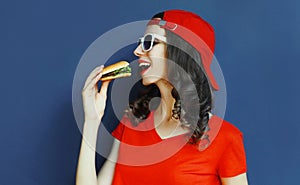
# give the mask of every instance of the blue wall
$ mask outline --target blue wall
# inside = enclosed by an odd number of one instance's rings
[[[243,131],[247,155],[249,180],[252,185],[266,185],[299,184],[300,149],[298,135],[300,135],[300,122],[297,118],[300,101],[300,89],[298,81],[300,37],[300,2],[296,0],[281,1],[275,0],[258,1],[174,0],[167,1],[155,0],[108,1],[48,0],[0,1],[0,40],[1,66],[0,70],[1,92],[1,121],[0,184],[46,185],[61,184],[74,184],[77,161],[81,139],[81,135],[77,127],[72,110],[72,83],[77,64],[87,47],[102,34],[112,28],[131,21],[143,20],[164,9],[184,9],[193,11],[203,16],[215,27],[217,40],[216,54],[226,79],[228,99],[226,119],[233,123]]]

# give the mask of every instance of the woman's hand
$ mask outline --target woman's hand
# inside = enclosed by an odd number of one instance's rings
[[[97,175],[95,167],[95,152],[97,140],[97,134],[100,123],[105,110],[108,84],[109,84],[109,81],[102,82],[101,91],[99,93],[98,82],[102,75],[103,66],[101,66],[96,68],[91,72],[87,78],[84,86],[82,92],[83,104],[85,120],[84,119],[85,124],[84,126],[82,136],[83,134],[82,140],[78,163],[76,178],[76,185],[97,185]]]
[[[85,118],[85,122],[89,121],[98,123],[99,125],[103,115],[106,104],[107,95],[107,91],[108,85],[110,81],[106,81],[102,82],[100,93],[98,87],[98,82],[102,75],[102,71],[104,67],[102,64],[102,66],[96,67],[88,76],[83,89],[82,91],[83,105]]]

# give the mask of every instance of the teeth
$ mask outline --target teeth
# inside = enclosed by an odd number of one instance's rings
[[[148,63],[141,63],[140,62],[139,67],[149,67],[151,65]]]

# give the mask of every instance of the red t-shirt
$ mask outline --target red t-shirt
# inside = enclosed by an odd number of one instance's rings
[[[232,177],[246,172],[246,161],[243,143],[242,134],[238,129],[231,124],[221,119],[216,116],[212,116],[209,121],[209,125],[213,125],[215,121],[222,124],[217,134],[208,147],[204,151],[199,150],[198,145],[195,145],[187,143],[188,137],[184,134],[165,139],[161,139],[154,128],[153,113],[152,111],[147,120],[141,123],[137,127],[132,126],[128,118],[124,117],[119,125],[112,134],[115,137],[121,141],[119,152],[118,162],[115,168],[115,172],[112,185],[158,185],[162,184],[167,185],[217,185],[221,184],[220,177]]]

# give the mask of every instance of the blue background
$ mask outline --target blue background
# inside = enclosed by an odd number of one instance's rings
[[[300,87],[298,83],[300,37],[300,1],[294,0],[281,1],[277,0],[253,1],[179,0],[163,1],[159,0],[103,1],[90,0],[86,1],[70,0],[23,0],[0,1],[0,48],[1,66],[0,70],[1,92],[1,121],[0,184],[46,185],[61,184],[74,184],[77,161],[81,139],[81,135],[75,121],[72,109],[72,83],[77,64],[87,47],[102,34],[119,25],[133,21],[148,19],[154,14],[164,9],[186,9],[199,14],[214,26],[217,40],[216,47],[216,55],[222,68],[227,85],[228,101],[226,115],[226,119],[233,123],[243,131],[247,156],[249,183],[255,185],[294,185],[299,183],[300,149],[299,145],[300,123],[298,119]]]

